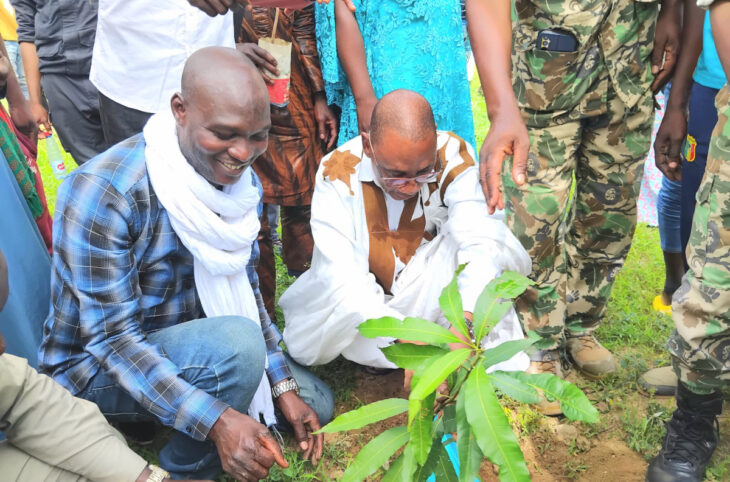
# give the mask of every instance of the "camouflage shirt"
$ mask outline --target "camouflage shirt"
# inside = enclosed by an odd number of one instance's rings
[[[515,94],[531,125],[544,125],[561,114],[567,114],[567,119],[600,114],[605,110],[607,91],[611,85],[620,99],[630,108],[636,105],[649,89],[653,78],[651,71],[651,59],[659,2],[642,0],[515,0],[516,17],[513,21],[514,32],[512,62]],[[536,48],[539,31],[551,28],[571,32],[578,40],[578,50],[574,52],[555,52]]]

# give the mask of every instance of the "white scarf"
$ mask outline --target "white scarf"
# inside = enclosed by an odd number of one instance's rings
[[[208,317],[237,315],[243,316],[260,324],[258,306],[246,270],[260,226],[257,210],[260,199],[259,191],[253,183],[251,167],[247,168],[236,183],[218,190],[194,170],[180,150],[176,128],[176,121],[171,111],[167,110],[151,116],[144,129],[146,164],[152,186],[160,202],[167,212],[176,234],[194,257],[194,280],[203,309]],[[270,385],[265,372],[247,413],[258,421],[262,414],[266,424],[270,426],[276,422]]]

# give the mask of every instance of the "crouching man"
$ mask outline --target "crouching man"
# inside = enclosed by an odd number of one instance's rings
[[[473,309],[477,298],[488,282],[505,270],[529,273],[530,261],[525,251],[504,223],[502,214],[489,215],[479,182],[471,146],[452,133],[436,131],[432,109],[425,98],[412,91],[396,90],[384,96],[375,107],[369,132],[349,141],[323,159],[316,180],[311,220],[315,246],[311,268],[294,283],[280,299],[286,322],[284,337],[291,356],[304,365],[325,364],[339,355],[365,366],[380,368],[394,368],[379,349],[392,343],[394,339],[366,339],[357,332],[358,325],[371,318],[417,316],[450,328],[439,308],[438,297],[460,264],[469,263],[458,279],[467,318]],[[490,333],[490,343],[522,338],[523,332],[513,310]],[[526,356],[516,358],[511,368],[525,369],[528,362]]]
[[[264,479],[275,460],[285,465],[280,449],[261,422],[293,427],[299,447],[316,462],[321,455],[323,436],[311,434],[332,417],[332,394],[322,382],[290,360],[279,346],[281,336],[264,309],[255,269],[259,251],[256,243],[261,205],[261,185],[249,165],[266,149],[270,124],[269,103],[264,82],[253,64],[236,50],[216,47],[199,50],[186,61],[181,91],[171,98],[171,109],[152,116],[141,133],[104,152],[73,173],[60,188],[55,219],[51,312],[45,324],[39,359],[40,368],[79,397],[95,402],[109,419],[131,421],[156,419],[177,429],[159,455],[160,465],[175,477],[214,479],[221,467],[239,480]]]

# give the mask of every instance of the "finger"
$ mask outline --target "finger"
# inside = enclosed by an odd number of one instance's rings
[[[501,171],[505,155],[505,154],[501,149],[496,152],[492,152],[487,159],[486,166],[486,179],[488,194],[488,198],[487,202],[490,214],[494,213],[495,209],[503,209],[504,206],[501,193]]]
[[[323,449],[323,441],[324,435],[320,434],[314,435],[313,432],[317,432],[321,427],[318,417],[312,412],[306,421],[306,422],[310,437],[310,448],[311,460],[314,465],[316,465],[321,457]]]
[[[263,73],[263,71],[261,71],[261,73],[262,77],[267,85],[272,85],[274,84],[274,80],[270,77]]]
[[[273,438],[268,431],[264,432],[260,432],[258,436],[258,441],[269,451],[273,454],[275,462],[283,468],[287,468],[289,465],[285,459],[279,445]]]
[[[205,1],[203,2],[196,5],[196,6],[210,17],[214,17],[216,16],[216,12],[214,8],[207,2],[209,1]]]
[[[325,118],[321,116],[317,118],[317,125],[319,136],[322,141],[326,141],[326,135],[327,129],[326,124],[326,120]]]
[[[666,47],[666,43],[662,44],[666,40],[657,40],[654,46],[652,53],[651,61],[652,67],[652,74],[656,75],[662,70],[665,52]]]
[[[355,12],[356,10],[356,8],[352,0],[344,0],[348,8],[351,12]]]
[[[301,451],[305,451],[309,448],[308,440],[308,435],[305,427],[301,420],[296,420],[291,423],[294,433],[295,438]]]
[[[221,0],[207,0],[209,4],[210,4],[217,14],[222,15],[226,13],[228,9],[224,5]]]
[[[522,185],[526,182],[527,160],[528,162],[529,142],[527,145],[522,141],[517,140],[514,144],[513,165],[512,172],[513,180],[518,186]]]
[[[278,63],[274,56],[269,52],[265,49],[255,44],[252,44],[253,51],[266,62],[270,63],[274,68]]]
[[[314,452],[312,459],[312,464],[317,465],[321,459],[323,454],[324,438],[324,434],[321,433],[314,436],[314,443],[315,447]]]
[[[250,480],[256,481],[266,479],[270,470],[257,462],[252,460],[246,463],[245,467],[240,467],[238,470],[246,477]]]
[[[332,149],[337,138],[337,122],[333,119],[332,118],[329,122],[330,131],[329,140],[327,147],[328,149]]]

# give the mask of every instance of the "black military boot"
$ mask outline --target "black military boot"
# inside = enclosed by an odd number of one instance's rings
[[[719,426],[716,417],[721,413],[723,400],[721,394],[699,395],[693,393],[679,382],[676,395],[677,408],[667,426],[666,436],[661,451],[650,463],[646,476],[646,482],[701,482],[704,477],[705,469],[716,447],[719,434]]]

